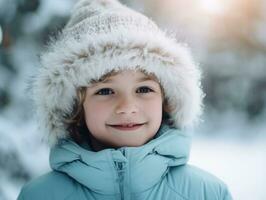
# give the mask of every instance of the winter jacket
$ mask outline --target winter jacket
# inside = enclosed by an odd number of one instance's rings
[[[93,151],[87,146],[77,144],[71,140],[63,140],[56,146],[51,149],[50,156],[50,164],[52,171],[36,179],[31,181],[23,187],[19,195],[18,200],[119,200],[160,200],[164,199],[171,200],[231,200],[232,198],[225,184],[220,180],[214,176],[196,167],[187,164],[189,154],[191,138],[185,134],[176,129],[162,126],[156,136],[150,142],[138,147],[123,147],[116,149],[107,149],[96,152]]]

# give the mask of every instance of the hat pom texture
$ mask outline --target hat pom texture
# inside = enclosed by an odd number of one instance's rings
[[[33,84],[33,96],[40,128],[45,134],[49,144],[52,145],[56,144],[60,138],[65,138],[69,137],[64,121],[64,117],[72,112],[73,106],[76,99],[76,89],[82,86],[89,86],[92,79],[96,80],[112,70],[141,69],[149,73],[155,74],[164,90],[170,109],[169,113],[174,123],[174,127],[181,128],[191,126],[197,122],[202,111],[202,102],[203,94],[200,83],[201,75],[200,69],[194,62],[188,48],[184,45],[177,42],[176,39],[168,35],[157,27],[157,26],[152,20],[141,14],[128,8],[115,0],[81,0],[75,6],[69,21],[57,39],[50,42],[47,49],[42,53],[40,58],[41,66],[36,75]]]

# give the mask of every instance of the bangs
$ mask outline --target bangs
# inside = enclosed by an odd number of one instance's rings
[[[91,80],[91,83],[94,84],[106,81],[106,79],[107,79],[118,74],[122,72],[124,70],[113,70],[105,74],[100,78],[96,80],[94,79]],[[146,71],[142,69],[138,69],[134,71],[137,71],[142,72],[145,76],[151,80],[152,80],[160,84],[160,83],[159,79],[154,75],[156,74],[150,73],[149,73]]]

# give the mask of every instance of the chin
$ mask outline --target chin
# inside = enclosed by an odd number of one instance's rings
[[[142,146],[143,145],[147,142],[149,141],[147,140],[138,142],[131,143],[133,142],[127,144],[127,145],[124,146],[135,147]]]

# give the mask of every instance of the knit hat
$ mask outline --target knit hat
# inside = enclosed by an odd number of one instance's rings
[[[158,28],[156,24],[145,16],[123,5],[116,0],[80,0],[75,6],[69,21],[56,40],[51,41],[47,49],[41,56],[40,62],[42,66],[38,71],[33,84],[33,98],[36,105],[36,109],[40,127],[47,135],[48,142],[53,146],[61,138],[67,138],[69,135],[64,120],[73,110],[73,106],[77,97],[76,90],[80,87],[89,86],[92,80],[97,80],[108,72],[128,69],[133,70],[140,69],[153,74],[157,77],[163,89],[171,111],[168,113],[172,119],[175,127],[182,128],[193,125],[199,118],[201,112],[202,99],[203,95],[200,84],[200,70],[195,64],[186,45],[181,44]]]

